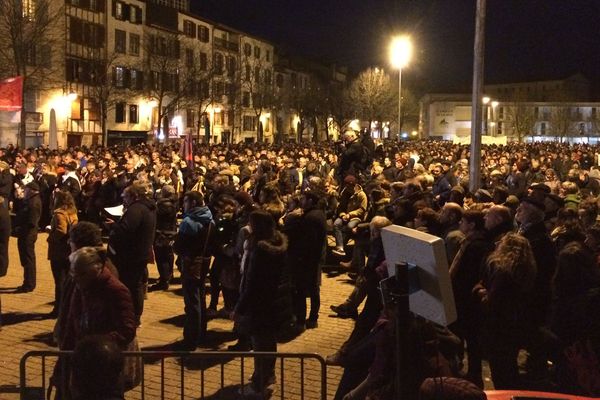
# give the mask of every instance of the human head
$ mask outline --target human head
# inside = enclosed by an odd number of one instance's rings
[[[134,183],[124,189],[122,196],[124,205],[129,206],[134,202],[141,199],[146,195],[147,187],[140,183]]]
[[[119,395],[122,388],[122,373],[124,366],[124,357],[117,343],[108,336],[92,335],[83,338],[76,344],[72,357],[71,382],[71,391],[75,400],[81,400],[94,398],[98,398],[103,395]]]
[[[70,274],[78,287],[82,290],[88,289],[99,276],[103,269],[106,261],[106,255],[103,249],[95,247],[82,247],[69,255],[70,264]]]
[[[461,206],[455,203],[447,202],[442,208],[439,219],[441,224],[445,226],[450,226],[458,222],[461,218],[463,214],[463,210]]]
[[[70,192],[61,190],[54,192],[54,208],[57,209],[61,208],[66,209],[74,209],[76,208],[74,199]]]
[[[184,212],[188,212],[194,208],[204,206],[204,197],[201,192],[195,191],[189,191],[184,194],[183,203]]]
[[[383,216],[374,216],[369,225],[370,229],[370,236],[372,240],[381,236],[381,231],[384,227],[392,225],[392,222],[387,218]]]
[[[578,242],[571,242],[566,245],[558,255],[557,268],[553,279],[554,295],[561,298],[584,294],[588,290],[600,286],[600,268],[596,262],[592,253]]]
[[[69,242],[72,252],[73,252],[80,248],[87,246],[102,246],[102,233],[100,228],[96,224],[86,221],[81,221],[72,226],[69,232]]]
[[[544,207],[544,203],[538,201],[534,198],[530,197],[524,197],[517,209],[516,213],[515,218],[519,223],[524,224],[529,224],[541,222],[544,220],[545,214]]]
[[[489,231],[503,224],[507,224],[511,222],[511,214],[509,208],[505,206],[499,205],[495,205],[488,209],[484,217],[484,223],[485,229]]]
[[[251,212],[249,216],[249,223],[251,234],[255,242],[257,241],[264,240],[270,238],[274,235],[275,229],[275,223],[271,214],[264,210],[260,209]]]
[[[484,212],[482,211],[471,209],[472,210],[467,210],[463,213],[461,218],[459,227],[462,233],[466,235],[470,234],[474,232],[482,232],[485,228]]]
[[[529,241],[523,236],[517,233],[510,232],[503,236],[490,256],[489,259],[494,265],[497,268],[508,272],[521,287],[528,290],[532,288],[535,280],[537,268],[531,247]]]

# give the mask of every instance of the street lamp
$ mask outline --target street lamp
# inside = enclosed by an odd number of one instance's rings
[[[490,97],[486,96],[485,95],[482,99],[483,107],[483,134],[486,135],[488,134],[488,118],[489,120],[488,111],[488,105],[490,102]]]
[[[400,137],[401,131],[401,88],[402,68],[406,67],[411,60],[413,47],[410,38],[407,36],[400,36],[393,39],[390,48],[390,60],[393,67],[398,69],[399,73],[399,88],[398,95],[399,93],[398,104],[398,134]]]

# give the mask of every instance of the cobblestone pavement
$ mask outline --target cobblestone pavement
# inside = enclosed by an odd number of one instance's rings
[[[15,238],[10,239],[10,262],[8,275],[0,279],[0,293],[2,302],[3,326],[0,332],[0,346],[3,350],[0,359],[0,400],[19,399],[19,361],[26,352],[34,350],[56,350],[51,344],[54,321],[47,315],[52,307],[54,285],[46,255],[46,234],[40,234],[36,245],[38,281],[36,290],[32,293],[18,294],[12,293],[22,282],[22,269],[19,263]],[[163,393],[166,399],[180,399],[183,374],[184,399],[201,398],[237,398],[236,392],[242,380],[246,382],[252,371],[252,360],[246,359],[242,373],[241,360],[229,357],[223,366],[215,359],[203,361],[188,361],[182,364],[179,359],[167,359],[163,365],[159,362],[146,362],[144,367],[145,384],[135,389],[127,394],[126,399],[160,399]],[[335,318],[330,311],[329,305],[341,303],[353,288],[345,274],[323,273],[319,326],[278,347],[279,352],[316,353],[324,357],[336,351],[352,331],[353,321]],[[180,284],[173,284],[168,292],[153,292],[148,294],[141,326],[138,330],[138,338],[142,349],[151,350],[182,339],[183,303]],[[277,382],[274,386],[273,398],[295,399],[303,397],[309,399],[321,398],[320,369],[318,362],[307,359],[302,367],[300,360],[286,360],[283,369],[279,360],[276,365]],[[209,322],[209,346],[198,350],[222,350],[235,341],[231,333],[232,323],[224,319],[214,319]],[[49,359],[43,366],[40,359],[31,359],[27,365],[27,387],[39,388],[35,398],[41,398],[42,377],[47,381],[55,360]],[[337,367],[327,367],[327,397],[332,399],[343,370]],[[155,266],[149,265],[150,278],[158,277]],[[165,377],[163,386],[160,378],[162,368]],[[299,385],[303,375],[305,384]]]

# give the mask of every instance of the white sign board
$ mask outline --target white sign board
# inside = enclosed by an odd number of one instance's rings
[[[389,275],[393,276],[395,272],[395,264],[403,262],[416,266],[419,285],[418,290],[411,290],[409,297],[410,311],[424,318],[440,325],[447,326],[456,320],[456,312],[452,288],[448,268],[444,242],[441,238],[415,230],[396,225],[386,227],[382,231],[382,236]]]

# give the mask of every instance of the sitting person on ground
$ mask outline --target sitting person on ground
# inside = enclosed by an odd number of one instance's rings
[[[332,253],[342,257],[346,255],[344,247],[348,239],[348,232],[357,226],[363,219],[366,213],[368,202],[367,197],[361,186],[357,184],[356,177],[349,175],[344,178],[344,187],[340,193],[339,202],[336,215],[338,215],[334,222],[334,226],[335,248]]]

